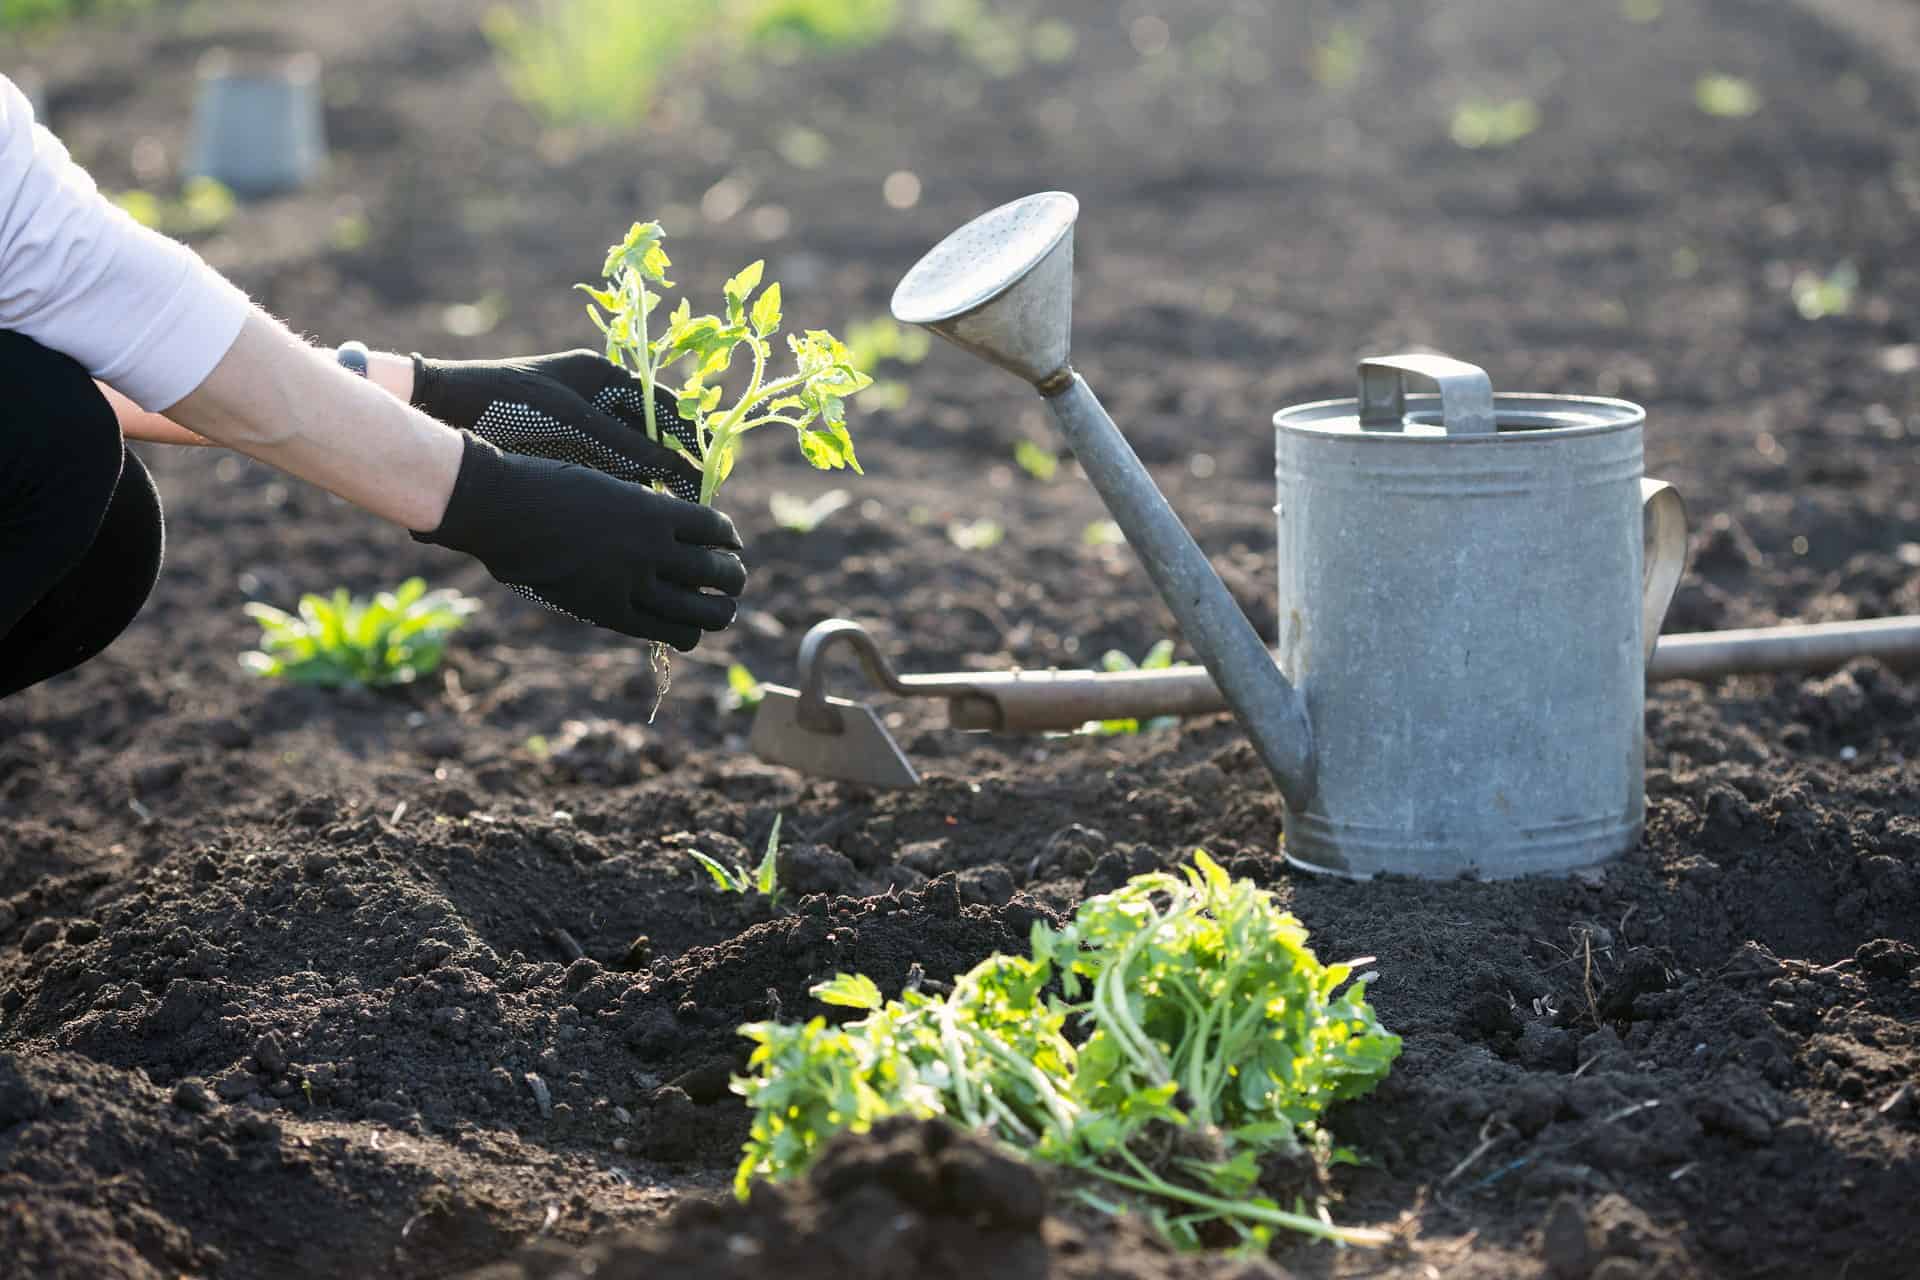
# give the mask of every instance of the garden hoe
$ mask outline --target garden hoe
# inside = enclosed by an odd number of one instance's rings
[[[912,787],[920,781],[915,769],[869,705],[828,694],[827,665],[835,647],[851,651],[875,687],[898,697],[946,699],[948,729],[1005,733],[1070,733],[1096,721],[1213,715],[1229,708],[1204,667],[1184,664],[1150,671],[1030,670],[901,675],[861,623],[829,618],[811,628],[801,643],[795,689],[765,684],[749,745],[763,759],[812,776],[885,788]],[[1901,666],[1920,665],[1920,615],[1868,620],[1661,636],[1646,669],[1649,683],[1774,672],[1832,670],[1864,656]]]

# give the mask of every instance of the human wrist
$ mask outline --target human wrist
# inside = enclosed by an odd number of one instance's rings
[[[404,403],[410,403],[414,387],[415,365],[409,357],[388,352],[368,352],[368,379]]]

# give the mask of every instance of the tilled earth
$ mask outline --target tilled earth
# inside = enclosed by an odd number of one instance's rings
[[[962,739],[914,707],[893,717],[927,784],[891,795],[809,780],[744,754],[745,720],[720,704],[727,662],[778,680],[813,621],[857,616],[910,668],[1084,665],[1175,632],[1126,550],[1083,535],[1104,513],[1071,466],[1044,484],[1011,465],[1016,441],[1051,439],[1032,394],[952,350],[895,374],[911,398],[859,421],[867,481],[824,480],[759,445],[723,499],[745,534],[754,577],[741,623],[685,660],[657,720],[644,653],[531,608],[468,565],[236,457],[149,450],[170,514],[167,572],[146,614],[104,658],[0,707],[0,1244],[18,1275],[750,1275],[1245,1276],[1904,1276],[1920,1244],[1920,681],[1870,661],[1833,673],[1658,688],[1649,699],[1648,837],[1602,876],[1495,884],[1303,880],[1277,859],[1281,806],[1246,743],[1224,717],[1130,738]],[[322,53],[335,164],[313,191],[249,206],[198,246],[292,324],[321,338],[461,355],[570,347],[589,333],[568,290],[634,216],[664,215],[695,299],[760,254],[802,323],[842,327],[876,313],[917,253],[974,212],[1038,187],[1081,196],[1077,360],[1269,640],[1275,617],[1268,417],[1284,404],[1348,392],[1359,353],[1426,345],[1484,363],[1500,388],[1624,395],[1649,405],[1648,469],[1685,491],[1697,530],[1669,631],[1920,612],[1919,342],[1920,16],[1908,0],[1669,0],[1645,23],[1608,4],[1468,0],[1446,5],[996,0],[965,42],[915,23],[880,48],[746,77],[709,64],[642,130],[541,130],[505,92],[468,3],[186,6],[0,51],[0,69],[39,68],[55,125],[106,186],[152,185],[182,153],[194,62],[209,45]],[[810,1014],[810,983],[855,968],[895,991],[913,966],[944,975],[1025,938],[1031,920],[1201,847],[1281,893],[1330,957],[1377,955],[1376,1006],[1407,1047],[1387,1084],[1332,1122],[1372,1163],[1340,1174],[1339,1218],[1399,1230],[1386,1256],[1288,1245],[1269,1263],[1169,1255],[1140,1228],[1081,1218],[1024,1168],[967,1139],[912,1125],[843,1146],[808,1181],[734,1206],[725,1191],[746,1118],[726,1088],[745,1019]],[[486,599],[440,676],[391,695],[341,695],[258,684],[234,660],[252,639],[238,606],[343,584],[365,592],[417,571]],[[780,815],[789,895],[777,911],[717,894],[687,854],[750,860]],[[1447,137],[1458,101],[1532,100],[1539,128],[1508,149],[1465,150]],[[806,538],[776,528],[767,498],[846,482],[858,500]],[[1850,262],[1860,278],[1845,314],[1806,320],[1792,286]],[[1750,81],[1762,109],[1728,120],[1695,109],[1695,80],[1715,71]],[[1077,37],[1065,62],[1022,61],[1033,20],[1064,21]],[[987,519],[1005,529],[997,546],[958,550],[948,526]],[[881,180],[915,172],[918,204],[889,208]]]

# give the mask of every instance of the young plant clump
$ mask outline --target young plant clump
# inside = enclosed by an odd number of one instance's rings
[[[1109,1213],[1131,1203],[1147,1212],[1169,1238],[1185,1246],[1226,1242],[1261,1250],[1281,1228],[1347,1244],[1385,1244],[1385,1232],[1337,1227],[1319,1194],[1284,1206],[1262,1188],[1263,1165],[1273,1157],[1310,1160],[1316,1169],[1355,1157],[1334,1147],[1319,1122],[1328,1105],[1364,1094],[1385,1078],[1401,1041],[1380,1025],[1350,964],[1322,965],[1307,947],[1307,930],[1263,889],[1231,877],[1202,851],[1182,875],[1151,873],[1082,904],[1064,930],[1036,923],[1027,956],[994,955],[956,979],[945,996],[910,989],[888,1001],[866,976],[842,974],[812,990],[823,1003],[867,1011],[849,1024],[761,1022],[741,1028],[755,1044],[747,1075],[733,1082],[754,1114],[735,1189],[744,1199],[755,1180],[800,1174],[830,1137],[893,1116],[940,1117],[992,1135],[1066,1171],[1080,1199]],[[1045,994],[1057,978],[1062,996]]]
[[[783,894],[778,880],[778,858],[781,815],[776,815],[765,846],[762,859],[751,872],[742,865],[729,866],[702,852],[690,851],[692,857],[708,874],[722,893],[745,895],[758,895],[771,907],[777,907]]]
[[[871,385],[872,379],[853,365],[846,347],[827,330],[813,329],[786,337],[796,367],[789,373],[772,372],[772,339],[782,323],[782,294],[777,281],[761,286],[765,262],[755,261],[724,284],[724,315],[694,315],[684,297],[654,333],[653,314],[664,298],[654,290],[674,287],[664,274],[672,263],[661,246],[665,234],[657,222],[634,223],[623,243],[611,246],[603,268],[605,287],[578,285],[593,301],[587,312],[605,337],[605,355],[644,384],[647,433],[651,439],[684,455],[701,473],[699,502],[709,504],[734,467],[741,442],[750,431],[774,424],[794,430],[803,455],[815,468],[861,470],[845,420],[845,399]],[[693,442],[678,439],[659,425],[654,394],[666,374],[677,367],[683,374],[675,390],[679,415],[692,425]],[[744,348],[753,365],[745,387],[729,405],[721,381]]]
[[[437,669],[449,637],[479,608],[477,602],[449,588],[429,592],[423,579],[413,577],[391,592],[380,592],[371,600],[350,597],[345,588],[337,588],[330,597],[310,593],[300,599],[297,616],[257,601],[243,608],[261,627],[261,649],[241,654],[241,665],[256,675],[327,687],[377,687],[408,683]]]

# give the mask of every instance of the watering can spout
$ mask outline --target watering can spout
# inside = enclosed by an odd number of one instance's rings
[[[1079,202],[1065,192],[1044,192],[1011,202],[976,218],[935,246],[903,277],[891,300],[896,320],[923,326],[1033,384],[1045,396],[1066,440],[1255,746],[1292,810],[1299,811],[1315,792],[1315,751],[1303,697],[1286,679],[1236,602],[1083,378],[1070,368],[1073,233]]]

